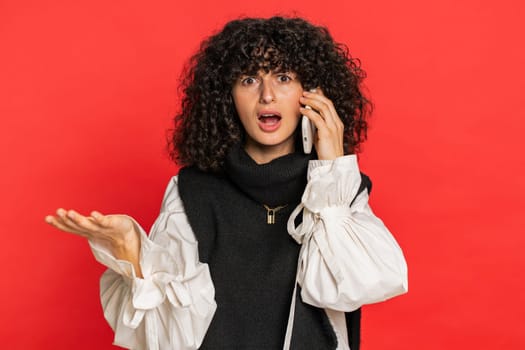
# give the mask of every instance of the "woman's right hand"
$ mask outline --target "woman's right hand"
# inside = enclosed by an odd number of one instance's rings
[[[46,222],[60,230],[78,235],[86,238],[93,243],[103,245],[116,259],[128,261],[133,264],[137,277],[142,277],[139,261],[140,253],[140,236],[139,231],[134,222],[129,216],[123,215],[104,215],[94,210],[90,216],[84,216],[73,210],[66,210],[61,208],[56,211],[56,216],[50,215],[45,218]]]

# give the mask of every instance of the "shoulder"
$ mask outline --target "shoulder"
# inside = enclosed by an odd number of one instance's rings
[[[181,168],[178,174],[178,178],[183,182],[191,181],[192,182],[199,182],[206,183],[218,180],[221,176],[220,173],[208,172],[199,169],[195,166],[185,167]]]
[[[181,168],[177,177],[177,182],[179,190],[183,196],[188,190],[194,194],[202,193],[207,192],[216,188],[222,184],[224,180],[224,176],[219,173],[207,172],[201,170],[194,166],[187,167]]]
[[[167,212],[165,211],[172,212],[183,211],[183,209],[179,192],[178,185],[179,180],[177,176],[173,176],[169,181],[166,188],[163,199],[161,207],[161,212]]]
[[[180,169],[179,173],[171,178],[168,183],[165,191],[161,208],[161,211],[175,212],[184,210],[182,204],[184,202],[189,198],[202,198],[217,188],[218,177],[216,175],[201,171],[195,167],[185,167]]]
[[[360,187],[358,193],[362,192],[365,188],[367,190],[368,194],[370,194],[372,189],[372,182],[369,176],[362,172],[360,172],[361,178],[361,182]]]

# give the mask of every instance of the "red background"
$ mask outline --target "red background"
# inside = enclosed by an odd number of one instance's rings
[[[361,166],[374,180],[372,204],[377,214],[388,224],[403,248],[409,264],[410,291],[406,296],[364,308],[362,349],[525,349],[524,235],[522,225],[525,191],[523,179],[525,54],[523,46],[525,6],[520,0],[458,0],[289,1],[169,1],[49,1],[5,0],[0,1],[0,160],[0,202],[2,287],[0,291],[0,337],[3,349],[112,349],[112,332],[103,319],[98,297],[98,279],[104,268],[96,264],[84,240],[52,229],[43,222],[44,216],[61,206],[86,212],[95,208],[108,213],[129,213],[149,228],[158,212],[164,188],[177,168],[169,162],[165,149],[166,130],[177,107],[176,83],[183,63],[198,46],[199,41],[238,15],[266,16],[277,13],[299,15],[329,27],[336,40],[347,43],[369,74],[366,83],[376,107],[368,140],[361,155]]]

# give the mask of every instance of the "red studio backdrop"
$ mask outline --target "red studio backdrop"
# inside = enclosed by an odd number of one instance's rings
[[[104,268],[95,262],[84,239],[53,230],[42,218],[59,207],[74,208],[85,213],[95,209],[108,213],[127,213],[149,228],[157,215],[164,188],[178,168],[169,161],[165,148],[166,132],[178,107],[177,82],[184,63],[202,39],[220,28],[227,21],[240,16],[300,15],[315,23],[328,26],[336,40],[347,44],[354,57],[359,57],[368,75],[366,86],[375,105],[369,137],[360,156],[361,167],[375,181],[371,204],[402,245],[409,265],[409,293],[387,302],[363,307],[362,350],[521,349],[525,349],[524,231],[521,220],[525,208],[524,153],[525,102],[524,3],[519,0],[451,0],[429,1],[410,0],[324,1],[140,1],[134,0],[48,1],[4,0],[0,2],[0,104],[1,126],[0,218],[2,239],[0,259],[3,273],[0,292],[0,336],[2,349],[117,349],[112,344],[112,332],[103,317],[98,294],[98,280]]]

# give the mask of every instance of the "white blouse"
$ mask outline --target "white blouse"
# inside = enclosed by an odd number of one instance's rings
[[[331,160],[314,160],[309,162],[308,181],[300,204],[291,215],[288,222],[288,233],[301,245],[297,273],[297,282],[301,287],[302,301],[325,310],[337,336],[340,350],[349,350],[344,312],[353,311],[362,305],[382,301],[407,291],[407,266],[400,247],[380,219],[375,216],[369,206],[367,191],[362,191],[351,204],[359,189],[361,178],[355,154]],[[148,237],[141,227],[140,264],[144,278],[137,278],[132,263],[116,259],[101,246],[90,243],[95,258],[109,268],[101,277],[101,298],[105,317],[115,332],[114,344],[125,348],[154,350],[163,349],[199,349],[215,312],[214,287],[207,264],[199,262],[197,242],[187,218],[178,192],[177,177],[173,177],[167,188],[159,216],[155,222]],[[285,342],[283,348],[288,349],[292,334],[295,297],[294,291]],[[302,224],[295,228],[293,219],[302,212]]]

